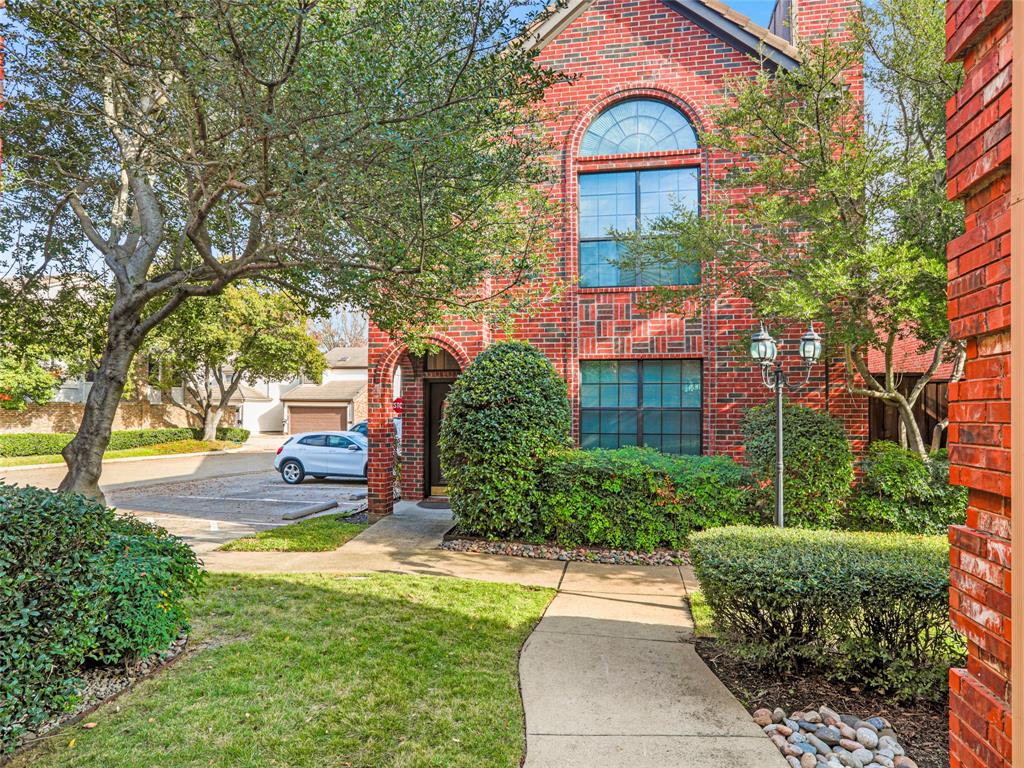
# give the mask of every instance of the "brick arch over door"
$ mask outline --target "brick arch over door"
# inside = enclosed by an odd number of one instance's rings
[[[403,405],[402,422],[402,464],[400,493],[403,498],[422,498],[425,454],[424,423],[424,370],[421,358],[409,356],[407,344],[393,340],[380,355],[370,372],[371,393],[368,417],[369,459],[368,478],[368,512],[376,517],[389,515],[393,511],[395,482],[394,465],[394,433],[392,424],[394,395],[393,386],[395,369],[401,368]],[[460,343],[443,333],[432,333],[427,340],[452,355],[462,371],[470,364],[470,356]]]

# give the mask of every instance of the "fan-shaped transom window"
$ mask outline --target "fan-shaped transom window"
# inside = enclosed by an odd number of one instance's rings
[[[668,103],[654,99],[640,98],[617,103],[606,109],[595,118],[584,135],[580,151],[581,156],[612,155],[697,149],[697,137],[692,125],[683,113]]]

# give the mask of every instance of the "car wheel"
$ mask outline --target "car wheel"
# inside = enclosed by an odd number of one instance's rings
[[[305,471],[301,464],[295,460],[287,460],[281,465],[280,470],[281,475],[284,481],[289,484],[297,484],[301,483],[305,476]]]

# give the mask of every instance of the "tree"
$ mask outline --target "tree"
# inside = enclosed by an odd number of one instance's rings
[[[557,75],[540,68],[519,38],[529,20],[517,11],[523,0],[250,0],[117,0],[99,4],[85,0],[44,0],[12,6],[0,33],[7,41],[7,102],[0,116],[7,178],[0,206],[0,242],[11,243],[5,256],[22,273],[92,272],[112,288],[105,337],[81,427],[64,452],[69,471],[59,488],[99,496],[101,458],[133,358],[148,336],[188,298],[217,295],[235,280],[257,277],[319,302],[320,309],[342,303],[372,316],[381,327],[409,337],[449,313],[494,312],[498,298],[510,309],[528,289],[546,234],[547,214],[532,187],[545,175],[534,106]]]
[[[161,361],[161,384],[182,383],[185,395],[182,406],[202,423],[204,440],[214,440],[225,409],[242,383],[256,384],[258,380],[281,380],[300,376],[319,382],[327,363],[315,340],[306,332],[307,316],[289,296],[279,291],[270,292],[249,284],[235,284],[216,297],[190,299],[177,308],[154,332],[146,346]]]
[[[761,71],[751,79],[734,78],[728,85],[729,102],[714,113],[714,126],[702,135],[704,145],[731,153],[737,162],[718,185],[703,216],[682,211],[629,240],[627,261],[701,262],[704,279],[696,290],[705,303],[724,294],[749,299],[756,314],[770,323],[817,322],[825,325],[827,343],[845,362],[845,386],[851,393],[881,400],[898,408],[908,445],[925,459],[929,449],[913,415],[914,405],[943,362],[951,362],[957,378],[963,366],[965,348],[951,337],[947,316],[945,244],[963,230],[963,208],[945,197],[945,101],[956,92],[962,74],[945,62],[942,0],[881,0],[865,10],[855,44],[842,45],[828,39],[819,45],[801,47],[802,66],[792,71]],[[914,339],[930,356],[930,366],[906,395],[901,390],[894,349],[901,338]],[[847,84],[846,73],[862,65],[878,102],[867,116]],[[654,292],[651,304],[678,309],[695,298],[693,289],[665,289]],[[885,362],[883,374],[868,369],[868,354],[878,350]]]
[[[311,332],[318,342],[321,350],[327,352],[336,347],[358,347],[367,345],[367,322],[364,315],[344,310],[327,317],[318,318],[311,323]]]

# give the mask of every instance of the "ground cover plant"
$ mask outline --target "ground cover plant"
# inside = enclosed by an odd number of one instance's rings
[[[386,574],[345,576],[310,575],[252,576],[215,574],[193,609],[192,653],[88,718],[98,725],[90,730],[72,728],[13,762],[15,767],[148,768],[157,762],[165,768],[201,765],[382,768],[388,766],[442,766],[454,768],[518,768],[523,756],[523,713],[518,688],[518,651],[552,597],[553,591],[471,581]]]
[[[708,530],[692,536],[690,553],[701,589],[712,612],[714,628],[724,645],[736,655],[777,671],[817,669],[834,679],[891,694],[900,700],[944,698],[949,667],[962,662],[963,643],[948,620],[948,542],[945,537],[737,526]]]
[[[230,541],[219,548],[223,551],[275,551],[308,552],[330,551],[338,548],[368,527],[365,523],[347,522],[342,514],[332,514],[301,521]]]
[[[82,496],[0,484],[0,731],[0,755],[12,748],[20,738],[55,714],[73,707],[81,683],[77,674],[86,662],[114,663],[131,661],[167,647],[187,626],[186,598],[197,595],[202,577],[196,557],[186,545],[159,528],[116,515],[113,510]]]

